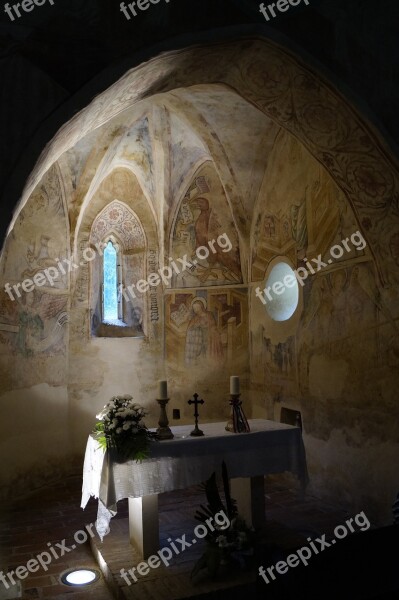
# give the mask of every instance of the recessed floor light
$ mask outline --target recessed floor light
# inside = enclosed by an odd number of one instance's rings
[[[99,580],[100,576],[99,572],[95,570],[91,569],[73,569],[75,570],[70,570],[61,576],[61,581],[64,585],[73,586],[84,586],[89,585]]]

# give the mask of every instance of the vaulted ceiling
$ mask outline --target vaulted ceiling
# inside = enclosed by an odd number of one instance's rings
[[[398,57],[397,28],[399,6],[396,0],[376,4],[374,0],[313,0],[308,7],[301,4],[266,24],[259,12],[259,2],[254,0],[174,0],[170,3],[160,3],[155,10],[144,12],[140,19],[128,21],[120,15],[119,6],[95,0],[72,0],[67,4],[49,6],[25,15],[24,21],[12,23],[3,16],[0,37],[2,52],[0,75],[5,93],[0,113],[0,186],[2,217],[0,221],[1,238],[10,223],[12,210],[20,198],[26,181],[43,149],[62,125],[131,67],[165,50],[181,48],[197,43],[209,43],[238,36],[259,35],[273,38],[302,55],[328,69],[363,99],[363,109],[369,107],[388,132],[397,140],[399,133],[397,109],[398,90],[396,73]]]
[[[82,207],[88,203],[104,179],[116,168],[125,167],[131,170],[137,178],[144,194],[157,213],[162,205],[171,208],[184,194],[189,179],[200,165],[206,161],[214,162],[225,185],[229,184],[224,175],[228,174],[230,181],[234,178],[235,195],[239,196],[249,213],[253,212],[254,203],[261,184],[270,151],[275,142],[279,127],[235,92],[223,86],[200,86],[158,95],[137,104],[83,137],[72,147],[65,151],[58,159],[64,179],[72,183],[72,193],[68,195],[68,208],[72,226],[78,217]],[[49,154],[47,163],[41,164],[44,171],[51,165],[52,158]]]

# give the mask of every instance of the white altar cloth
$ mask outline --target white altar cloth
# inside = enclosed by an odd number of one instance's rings
[[[171,440],[165,440],[151,444],[151,453],[149,458],[139,463],[128,461],[122,464],[111,461],[109,453],[102,450],[93,436],[89,436],[84,463],[81,507],[84,508],[91,496],[99,499],[98,514],[96,528],[101,538],[108,533],[110,520],[117,513],[117,502],[128,497],[136,498],[184,488],[206,481],[214,471],[220,475],[222,462],[226,462],[229,478],[253,477],[286,471],[290,471],[297,475],[303,486],[308,482],[305,452],[300,428],[268,420],[258,419],[249,421],[251,432],[236,434],[225,431],[225,423],[201,424],[200,428],[204,431],[204,437],[190,437],[193,425],[171,427],[175,437]]]

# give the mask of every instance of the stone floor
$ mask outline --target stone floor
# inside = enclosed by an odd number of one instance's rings
[[[136,575],[137,583],[131,577],[127,583],[120,575],[121,568],[127,571],[141,562],[140,556],[129,544],[128,521],[120,518],[119,522],[111,522],[111,532],[102,543],[97,538],[92,541],[93,551],[99,558],[100,562],[107,565],[107,578],[116,598],[123,600],[145,600],[149,598],[156,600],[180,600],[217,594],[219,599],[223,590],[231,600],[235,586],[242,590],[249,585],[253,585],[257,577],[257,570],[221,572],[215,580],[210,579],[205,570],[198,574],[194,580],[189,577],[193,567],[203,553],[205,543],[200,541],[172,559],[169,567],[163,566],[153,569],[144,578]],[[344,522],[348,515],[345,511],[337,509],[310,497],[300,500],[295,479],[288,477],[276,477],[266,479],[266,506],[268,522],[262,537],[263,544],[275,542],[279,548],[294,548],[306,543],[306,537],[323,533],[330,534],[337,524]],[[181,491],[160,495],[160,548],[171,546],[171,541],[175,540],[185,533],[187,540],[192,541],[194,528],[198,523],[193,517],[196,509],[202,504],[207,504],[202,487],[198,486]]]
[[[306,538],[326,534],[328,540],[337,525],[344,524],[349,516],[346,511],[310,496],[300,498],[295,480],[289,477],[275,476],[266,478],[266,505],[267,525],[260,541],[261,552],[255,568],[245,570],[221,571],[216,579],[210,579],[204,570],[194,580],[190,579],[191,570],[203,551],[205,542],[200,541],[172,559],[170,566],[153,569],[148,575],[129,585],[121,578],[120,569],[130,569],[141,561],[128,542],[127,501],[119,502],[118,515],[111,521],[111,531],[102,544],[96,535],[86,543],[74,544],[74,534],[96,520],[96,501],[92,498],[84,512],[80,507],[81,477],[73,477],[63,482],[37,492],[26,499],[17,501],[6,510],[2,510],[0,518],[0,568],[7,573],[35,558],[39,554],[50,550],[50,546],[61,554],[61,547],[77,547],[51,563],[46,570],[41,569],[8,589],[0,582],[0,600],[16,598],[52,598],[56,600],[110,600],[114,598],[121,600],[178,600],[197,598],[221,600],[239,598],[262,598],[288,600],[302,597],[300,588],[294,594],[283,586],[291,579],[286,575],[280,579],[282,587],[267,587],[257,572],[259,565],[270,566],[295,549],[307,544]],[[197,523],[193,516],[199,506],[206,503],[202,488],[198,486],[187,490],[160,495],[160,547],[168,546],[170,542],[185,534],[189,540]],[[98,582],[85,588],[70,588],[60,583],[60,575],[69,568],[82,567],[97,567],[96,558],[104,572]],[[339,595],[339,600],[381,600],[399,598],[399,594],[378,596],[373,589],[370,595]],[[306,580],[312,573],[309,565],[303,573]],[[316,598],[326,598],[328,589],[323,589]],[[327,565],[327,578],[332,563]],[[322,563],[319,572],[324,573]]]

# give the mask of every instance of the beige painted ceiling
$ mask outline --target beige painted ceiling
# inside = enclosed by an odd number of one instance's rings
[[[252,214],[270,153],[275,144],[279,128],[266,116],[229,88],[221,85],[200,85],[185,89],[180,89],[145,100],[122,112],[105,124],[86,135],[73,147],[66,151],[58,160],[67,188],[68,207],[72,225],[79,224],[79,218],[104,179],[119,166],[129,168],[135,175],[154,213],[159,214],[165,209],[172,208],[183,196],[190,179],[198,167],[206,161],[212,161],[233,204],[239,203],[248,214]]]

